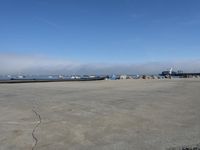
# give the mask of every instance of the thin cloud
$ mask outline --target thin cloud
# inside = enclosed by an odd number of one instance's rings
[[[144,17],[144,14],[140,14],[134,13],[129,16],[133,19],[136,19]]]
[[[189,20],[181,22],[180,23],[180,24],[185,25],[199,25],[200,24],[200,20],[198,19],[191,19],[193,20]]]
[[[56,74],[81,74],[79,75],[86,74],[157,74],[164,70],[172,67],[176,70],[182,70],[185,72],[200,72],[200,59],[192,60],[187,60],[159,62],[154,62],[132,63],[82,63],[74,61],[70,61],[57,59],[51,59],[47,57],[35,56],[22,55],[8,54],[0,54],[0,63],[1,65],[0,70],[0,74]]]
[[[34,20],[36,20],[42,23],[52,27],[55,28],[63,28],[61,26],[53,21],[51,21],[48,19],[39,17],[35,17]]]
[[[32,74],[45,73],[45,69],[47,73],[54,72],[52,71],[59,69],[57,68],[62,68],[67,67],[70,69],[71,69],[79,64],[74,62],[63,60],[55,59],[51,59],[47,57],[39,56],[22,55],[10,54],[1,54],[0,57],[0,62],[1,66],[0,70],[0,74],[13,73],[28,73]],[[36,72],[37,71],[39,72]]]

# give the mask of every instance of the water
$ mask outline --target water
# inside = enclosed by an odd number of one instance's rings
[[[103,76],[97,76],[99,75],[93,76],[85,75],[81,76],[77,75],[69,75],[71,76],[67,75],[0,75],[0,80],[51,80],[66,79],[64,80],[71,79],[85,79],[97,77],[97,78],[100,77],[105,77]]]
[[[71,77],[69,76],[52,75],[25,75],[27,76],[21,75],[0,75],[0,80],[8,80],[15,79],[30,80],[28,79],[33,80],[33,79],[36,80],[44,80],[49,79],[47,80],[53,79],[51,80],[60,79],[68,79]]]

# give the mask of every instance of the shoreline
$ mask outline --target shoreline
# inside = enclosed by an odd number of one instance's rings
[[[26,83],[40,83],[47,82],[45,83],[50,82],[77,82],[92,81],[98,81],[107,80],[103,77],[101,78],[97,78],[91,79],[93,78],[85,79],[40,79],[42,80],[34,79],[24,79],[20,80],[22,79],[6,80],[0,80],[0,84],[11,84]],[[142,81],[157,80],[173,80],[171,81],[176,80],[200,80],[200,78],[175,78],[167,79],[169,78],[166,78],[162,79],[126,79],[110,80],[111,81],[122,81],[122,80],[124,81],[129,80]]]
[[[101,78],[90,78],[86,79],[88,78],[84,79],[47,79],[43,80],[45,79],[39,80],[41,79],[37,80],[39,79],[26,79],[20,80],[22,79],[7,80],[0,80],[0,84],[7,84],[22,83],[36,83],[40,82],[38,83],[43,82],[71,82],[86,81],[94,81],[105,80],[105,78],[103,77]]]

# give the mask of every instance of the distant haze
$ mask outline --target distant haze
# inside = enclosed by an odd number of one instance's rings
[[[13,54],[0,54],[0,63],[1,65],[0,70],[0,74],[32,74],[36,75],[49,74],[114,74],[157,74],[164,70],[168,69],[168,68],[172,67],[176,70],[182,70],[185,72],[200,72],[200,59],[193,60],[171,61],[173,60],[167,61],[163,61],[157,62],[155,61],[139,63],[108,63],[102,62],[96,63],[98,62],[92,63],[94,62],[88,63],[71,61],[66,60],[62,60],[54,58],[50,58],[42,56],[19,55]]]

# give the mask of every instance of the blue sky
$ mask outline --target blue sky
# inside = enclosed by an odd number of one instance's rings
[[[91,63],[131,64],[140,63],[173,61],[200,60],[200,1],[198,0],[0,0],[0,55],[7,56],[9,62],[9,55],[16,55],[23,58],[29,56],[47,57],[48,59],[75,62],[84,64]]]

